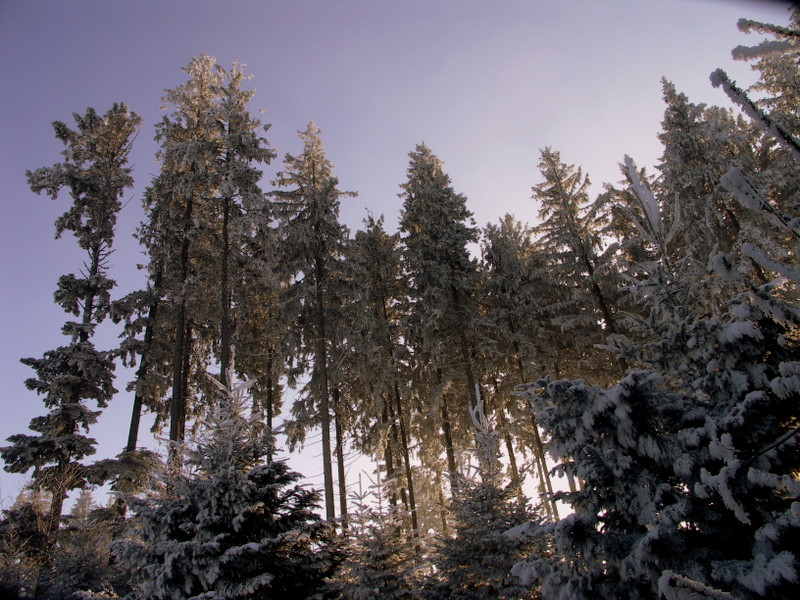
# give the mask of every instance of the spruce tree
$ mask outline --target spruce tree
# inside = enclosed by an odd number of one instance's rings
[[[86,405],[91,400],[102,410],[116,391],[113,386],[114,352],[97,350],[91,340],[96,328],[108,314],[110,306],[110,292],[115,282],[108,277],[108,262],[122,193],[133,184],[127,164],[132,139],[141,119],[122,104],[116,104],[102,116],[89,107],[83,115],[75,114],[76,130],[59,121],[53,124],[56,135],[66,146],[63,162],[28,173],[28,182],[34,192],[45,192],[54,200],[65,187],[72,196],[72,205],[56,222],[56,237],[71,231],[86,256],[83,273],[61,276],[54,299],[66,311],[80,320],[66,322],[61,331],[70,338],[69,344],[46,352],[42,358],[26,358],[21,361],[35,370],[36,376],[26,381],[26,387],[44,396],[48,414],[32,419],[29,427],[35,434],[16,434],[7,439],[12,444],[0,449],[8,472],[26,473],[32,469],[35,484],[52,494],[47,531],[53,533],[58,530],[63,504],[70,490],[85,487],[91,476],[91,468],[81,461],[95,452],[95,441],[85,434],[101,413]]]
[[[389,488],[388,498],[392,506],[397,506],[398,496],[411,518],[411,529],[416,533],[418,526],[409,434],[411,418],[407,387],[409,376],[407,370],[408,356],[401,337],[401,322],[405,291],[399,233],[389,234],[384,230],[383,217],[376,220],[370,215],[365,221],[365,229],[358,231],[345,248],[344,267],[349,290],[342,316],[342,336],[345,341],[341,362],[343,393],[357,402],[359,408],[354,418],[359,451],[372,454],[385,465],[384,486]]]
[[[134,516],[130,537],[113,545],[118,560],[126,565],[134,581],[138,583],[137,597],[143,599],[200,598],[253,599],[267,596],[279,598],[310,598],[319,590],[338,562],[338,550],[332,540],[333,530],[316,515],[318,494],[296,483],[301,475],[290,470],[285,462],[268,458],[274,453],[274,438],[264,425],[262,415],[248,410],[247,383],[239,383],[228,389],[217,384],[219,392],[215,399],[216,407],[204,421],[202,430],[195,441],[188,445],[185,470],[165,469],[159,489],[148,495],[127,497]]]
[[[461,437],[467,429],[467,406],[477,400],[477,387],[481,382],[479,370],[479,355],[475,324],[478,316],[474,296],[477,280],[477,267],[469,252],[468,245],[477,242],[477,232],[464,196],[455,192],[440,160],[424,143],[411,152],[406,182],[402,186],[403,205],[400,227],[404,261],[409,283],[409,307],[405,326],[407,342],[413,350],[415,369],[426,374],[428,385],[427,411],[433,414],[441,429],[448,470],[454,481],[459,470],[456,459],[456,446],[465,443]]]
[[[294,281],[285,292],[284,302],[295,311],[286,317],[298,326],[296,335],[297,345],[293,350],[298,358],[313,357],[310,398],[300,399],[293,408],[298,435],[302,438],[307,427],[320,426],[322,433],[322,454],[326,518],[331,521],[335,515],[332,462],[331,418],[337,408],[332,401],[335,383],[331,378],[329,363],[334,337],[336,307],[339,300],[335,291],[343,243],[347,236],[347,229],[338,222],[340,197],[354,194],[337,189],[338,180],[333,174],[333,168],[324,151],[319,128],[312,122],[299,135],[303,143],[303,152],[297,156],[286,154],[284,161],[285,169],[278,174],[274,184],[278,189],[273,191],[281,236],[281,259],[286,278]]]
[[[515,459],[513,440],[527,444],[533,451],[540,499],[551,517],[558,519],[557,505],[545,500],[546,495],[553,492],[545,451],[535,419],[512,392],[513,388],[537,378],[537,374],[557,365],[547,360],[551,344],[543,342],[550,339],[543,324],[546,316],[546,299],[552,295],[546,290],[557,287],[536,264],[540,257],[534,250],[533,231],[507,214],[497,225],[491,224],[484,228],[482,242],[481,284],[479,296],[484,313],[484,326],[490,331],[485,335],[493,341],[490,363],[493,369],[494,389],[493,412],[504,441],[509,462],[510,476],[517,481],[521,475]]]
[[[512,571],[515,564],[533,552],[545,552],[543,545],[534,550],[537,545],[530,535],[517,535],[522,530],[534,529],[540,519],[529,510],[524,499],[517,498],[513,485],[504,485],[499,452],[499,437],[484,414],[481,402],[470,411],[476,430],[479,481],[466,480],[457,485],[451,505],[454,535],[440,539],[431,557],[436,572],[424,583],[422,596],[428,600],[480,600],[485,598],[516,599],[538,598],[537,591],[525,585]]]
[[[161,170],[144,195],[147,218],[139,234],[149,256],[148,270],[150,278],[148,289],[125,298],[117,307],[117,318],[126,320],[129,354],[141,356],[134,386],[136,393],[128,450],[134,450],[140,412],[144,405],[157,413],[156,429],[168,420],[170,441],[182,441],[188,420],[204,410],[194,402],[196,393],[208,385],[204,366],[216,358],[224,380],[229,369],[231,348],[239,341],[235,331],[237,306],[244,306],[248,297],[245,288],[255,282],[246,279],[244,253],[252,249],[257,232],[270,218],[259,184],[261,164],[268,164],[275,154],[259,131],[269,129],[251,116],[246,107],[255,92],[242,88],[247,78],[238,62],[225,70],[211,57],[203,55],[192,59],[185,69],[188,80],[165,94],[164,101],[175,109],[158,124],[157,140],[161,142]],[[143,339],[135,342],[135,336],[143,333]]]
[[[370,490],[363,494],[354,494],[351,503],[354,507],[348,532],[349,542],[347,555],[335,580],[334,586],[340,598],[348,600],[368,600],[377,597],[393,600],[410,600],[417,597],[415,593],[417,561],[419,539],[407,535],[406,517],[399,508],[390,506],[388,511],[383,507],[380,496],[385,491],[379,490],[375,492]]]
[[[621,363],[615,364],[596,350],[596,345],[604,343],[609,335],[618,335],[624,331],[617,309],[618,283],[613,264],[614,246],[605,247],[600,234],[606,215],[590,202],[588,191],[590,181],[580,168],[564,163],[557,151],[545,147],[541,152],[539,167],[544,181],[533,188],[533,198],[540,203],[539,215],[540,223],[533,229],[537,236],[536,251],[542,255],[544,272],[556,283],[555,295],[549,299],[550,310],[545,322],[556,348],[555,363],[562,375],[574,369],[597,380],[602,380],[614,372],[620,372],[625,366]]]

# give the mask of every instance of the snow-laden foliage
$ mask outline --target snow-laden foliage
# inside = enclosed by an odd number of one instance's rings
[[[26,358],[21,361],[35,370],[36,376],[26,380],[26,387],[44,397],[43,402],[50,412],[31,420],[29,427],[35,434],[17,434],[7,438],[11,445],[0,448],[7,472],[25,473],[33,469],[35,484],[52,494],[47,532],[55,532],[59,526],[63,503],[70,490],[85,487],[93,473],[81,460],[95,452],[95,440],[85,435],[101,413],[86,406],[92,400],[98,408],[105,408],[116,391],[113,385],[113,352],[97,350],[91,339],[97,326],[108,314],[114,281],[108,277],[107,257],[110,253],[121,195],[133,184],[127,164],[131,140],[141,119],[122,104],[116,104],[102,116],[89,107],[84,115],[74,115],[77,127],[75,131],[59,121],[53,124],[57,138],[66,145],[63,162],[28,173],[28,182],[34,192],[45,192],[56,200],[63,189],[69,190],[72,202],[68,209],[56,222],[56,238],[66,231],[72,232],[86,256],[80,275],[68,274],[59,279],[55,300],[66,311],[80,319],[66,322],[61,331],[70,338],[69,344],[46,352],[42,358]]]
[[[294,377],[311,370],[310,393],[301,394],[292,408],[293,418],[287,429],[291,444],[304,441],[306,430],[319,426],[322,431],[324,494],[326,518],[332,521],[335,515],[332,467],[331,417],[340,409],[332,399],[337,385],[329,368],[330,359],[328,346],[335,346],[336,316],[341,300],[338,289],[341,252],[349,230],[339,222],[340,198],[356,195],[338,189],[338,178],[333,175],[333,165],[326,155],[319,127],[312,121],[298,134],[303,144],[303,152],[296,156],[286,153],[283,169],[272,183],[278,188],[272,192],[281,235],[279,246],[281,269],[290,283],[283,292],[281,300],[285,305],[285,317],[295,325],[290,332],[289,360],[296,363]],[[347,503],[343,495],[340,502]]]
[[[339,597],[345,600],[370,600],[377,598],[392,600],[411,600],[417,597],[415,591],[421,577],[420,559],[423,541],[408,526],[409,519],[396,504],[384,509],[379,495],[383,492],[371,489],[351,497],[352,511],[348,526],[349,543],[345,558],[332,586]]]
[[[619,315],[619,287],[612,260],[617,245],[605,245],[601,236],[608,216],[601,206],[590,201],[588,192],[590,181],[581,168],[562,162],[560,152],[545,147],[541,152],[539,167],[544,181],[533,187],[533,199],[539,202],[539,224],[532,230],[537,237],[535,249],[541,258],[541,268],[554,283],[548,291],[553,295],[547,299],[546,325],[549,347],[545,353],[555,353],[551,365],[567,364],[571,374],[591,372],[593,378],[609,378],[623,365],[609,363],[607,353],[592,352],[595,345],[605,343],[606,336],[622,333],[623,329]]]
[[[116,558],[129,569],[131,576],[138,584],[137,598],[163,600],[174,598],[214,598],[247,599],[268,596],[279,598],[309,598],[333,570],[337,561],[337,551],[332,541],[332,529],[316,515],[318,494],[297,484],[300,474],[291,471],[282,460],[269,460],[275,439],[264,427],[260,413],[247,413],[245,393],[248,384],[237,384],[230,390],[221,387],[218,407],[205,422],[203,431],[186,451],[187,470],[180,472],[164,470],[161,487],[157,493],[140,497],[130,496],[126,499],[135,516],[129,538],[114,545]]]
[[[797,448],[797,321],[781,325],[744,297],[737,298],[722,317],[689,322],[660,341],[654,358],[640,357],[651,369],[634,371],[606,390],[583,382],[542,380],[526,392],[547,435],[549,452],[559,461],[558,469],[581,481],[581,491],[559,494],[576,511],[553,528],[558,559],[533,561],[524,572],[554,598],[581,597],[653,597],[660,574],[666,569],[742,598],[791,597],[800,590],[800,569],[792,540],[799,534],[800,522],[792,507],[799,497],[794,477],[800,464]]]
[[[467,480],[454,487],[454,494],[450,507],[450,516],[454,532],[451,537],[440,538],[430,553],[429,559],[435,569],[422,583],[422,597],[428,600],[481,600],[485,598],[519,599],[539,598],[538,586],[532,586],[512,571],[515,565],[523,559],[531,556],[544,557],[550,554],[547,539],[540,531],[541,517],[530,509],[524,500],[520,500],[513,485],[504,486],[495,478],[488,477],[480,482]],[[516,535],[524,525],[525,532]]]

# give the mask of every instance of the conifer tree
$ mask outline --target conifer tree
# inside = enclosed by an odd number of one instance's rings
[[[546,148],[541,153],[539,167],[544,181],[533,188],[533,198],[540,203],[539,216],[540,222],[534,229],[537,238],[536,251],[542,255],[544,272],[557,283],[556,295],[549,302],[551,310],[546,323],[553,341],[558,340],[557,359],[558,370],[578,368],[585,375],[591,372],[593,378],[600,379],[624,368],[622,364],[611,364],[606,357],[596,351],[595,345],[604,343],[608,335],[621,334],[623,330],[616,306],[618,286],[612,258],[616,249],[614,244],[605,248],[599,231],[605,224],[606,217],[596,204],[591,204],[588,195],[589,179],[580,169],[562,162],[559,152]],[[563,335],[572,331],[576,335]]]
[[[410,406],[402,394],[407,392],[407,352],[402,342],[400,329],[405,287],[403,279],[399,233],[389,235],[383,228],[383,217],[376,220],[370,215],[365,221],[365,229],[358,231],[346,246],[344,265],[351,293],[342,312],[342,332],[346,342],[340,364],[343,372],[343,392],[358,403],[359,409],[355,417],[359,450],[373,454],[378,461],[383,460],[386,471],[384,486],[390,489],[387,497],[394,507],[399,496],[411,519],[411,529],[418,532],[418,524],[409,434]]]
[[[468,480],[457,485],[451,507],[455,531],[454,536],[441,539],[432,556],[435,572],[423,587],[423,597],[429,600],[477,600],[487,598],[517,599],[538,597],[536,590],[524,585],[512,571],[517,562],[534,552],[533,538],[527,535],[515,535],[522,529],[532,529],[539,520],[527,507],[525,501],[517,499],[514,487],[503,485],[498,436],[492,429],[480,403],[470,411],[476,429],[479,482]]]
[[[46,352],[42,358],[26,358],[21,361],[35,370],[36,376],[26,381],[28,388],[42,395],[49,412],[32,420],[29,427],[35,434],[16,434],[7,439],[12,444],[1,449],[6,471],[24,473],[33,469],[34,484],[52,494],[47,531],[52,534],[58,529],[63,505],[69,491],[86,486],[92,469],[81,461],[95,452],[95,441],[85,434],[101,413],[86,405],[91,400],[102,410],[116,391],[113,386],[113,352],[97,350],[92,341],[95,328],[108,316],[113,281],[108,276],[107,258],[111,251],[121,194],[133,184],[127,164],[132,138],[141,119],[122,104],[116,104],[102,116],[89,107],[83,115],[74,114],[77,127],[73,130],[60,121],[53,124],[56,135],[66,146],[63,162],[28,173],[28,182],[34,192],[44,192],[56,200],[61,189],[69,189],[73,204],[56,222],[56,237],[71,231],[86,256],[83,273],[63,275],[59,280],[55,300],[66,311],[80,319],[66,322],[62,330],[70,339],[69,344]]]
[[[797,497],[797,417],[793,398],[797,395],[796,348],[789,340],[797,329],[797,310],[784,305],[783,324],[758,307],[765,298],[735,298],[724,317],[687,321],[656,345],[645,345],[637,359],[651,369],[632,372],[615,385],[603,390],[580,381],[541,381],[530,398],[548,436],[550,452],[583,483],[581,491],[562,495],[575,511],[554,528],[556,546],[564,557],[555,561],[536,561],[528,572],[552,597],[654,597],[665,570],[731,593],[738,598],[788,598],[798,594],[798,556],[792,542],[800,523],[791,508]]]
[[[376,597],[398,600],[410,600],[417,597],[415,587],[418,582],[415,577],[418,539],[406,535],[406,518],[397,507],[390,507],[387,512],[380,504],[381,499],[374,496],[381,494],[380,489],[377,493],[370,491],[364,494],[355,494],[351,503],[354,507],[349,530],[349,545],[347,555],[337,576],[334,586],[338,592],[338,597],[348,600],[369,600]]]
[[[332,540],[333,530],[315,514],[319,495],[297,484],[300,474],[291,471],[284,461],[269,460],[274,450],[274,438],[266,428],[260,414],[249,414],[247,393],[250,383],[239,383],[228,389],[218,384],[217,406],[204,423],[203,430],[187,452],[188,469],[182,472],[164,470],[162,485],[157,492],[143,497],[129,496],[128,501],[134,514],[134,528],[129,538],[113,545],[118,560],[126,565],[138,587],[137,598],[163,600],[174,598],[207,597],[248,600],[261,597],[308,598],[319,590],[338,562],[338,551]]]
[[[672,238],[667,248],[669,261],[676,273],[690,287],[686,305],[692,310],[724,310],[724,306],[715,306],[712,299],[730,297],[734,290],[721,290],[722,281],[709,275],[713,257],[725,252],[738,261],[742,246],[756,238],[762,237],[761,229],[719,182],[729,169],[734,168],[750,172],[756,161],[755,130],[740,117],[736,119],[731,111],[717,107],[691,103],[685,95],[677,92],[673,84],[664,80],[664,98],[667,106],[659,138],[664,146],[664,153],[658,168],[661,174],[656,190],[659,201],[664,204],[663,215]],[[767,278],[759,269],[753,274],[761,285]]]
[[[285,168],[273,183],[279,188],[271,193],[277,201],[276,209],[282,240],[281,261],[287,277],[293,281],[286,291],[285,303],[294,310],[290,322],[299,325],[297,347],[293,349],[298,357],[313,356],[310,398],[302,399],[292,408],[296,416],[296,432],[318,425],[322,431],[322,454],[326,518],[331,521],[335,515],[332,463],[331,418],[336,407],[331,402],[334,385],[329,368],[335,326],[333,317],[338,299],[335,290],[343,242],[347,236],[347,229],[338,222],[340,197],[354,194],[337,189],[338,180],[333,174],[333,168],[324,151],[319,128],[312,122],[299,135],[303,143],[303,152],[297,156],[286,154],[284,161]]]
[[[548,344],[541,341],[550,339],[543,325],[546,316],[545,299],[551,295],[545,290],[556,286],[535,263],[540,257],[534,252],[533,231],[507,214],[497,225],[489,224],[483,230],[480,300],[485,315],[483,319],[489,330],[487,337],[493,340],[491,364],[494,372],[494,414],[505,444],[512,480],[520,479],[520,471],[516,464],[512,438],[525,442],[533,449],[540,496],[550,517],[558,519],[556,504],[544,501],[545,496],[553,491],[544,449],[536,422],[512,392],[513,388],[536,378],[537,372],[556,366],[545,358],[549,352]]]
[[[144,331],[142,342],[128,341],[129,352],[142,355],[134,386],[137,392],[128,449],[134,449],[139,415],[144,402],[158,413],[157,428],[168,418],[171,441],[182,440],[188,418],[203,410],[190,400],[193,392],[206,386],[205,366],[214,356],[220,364],[223,379],[228,371],[231,347],[237,343],[235,307],[246,304],[246,287],[242,256],[246,247],[251,249],[258,229],[270,219],[258,182],[262,174],[257,166],[268,163],[275,155],[258,129],[269,129],[251,116],[246,107],[255,92],[241,88],[247,78],[238,62],[225,70],[211,57],[204,55],[192,59],[185,69],[189,80],[165,94],[164,101],[175,108],[159,125],[157,138],[161,143],[161,171],[144,195],[149,218],[140,231],[140,238],[149,251],[149,290],[130,295],[118,307],[118,319],[127,318],[128,338]],[[165,379],[170,381],[169,389],[162,384]],[[259,255],[259,268],[266,258]]]
[[[478,372],[479,357],[475,323],[478,315],[473,295],[477,284],[477,266],[469,254],[468,244],[477,242],[477,232],[464,196],[455,192],[440,160],[424,143],[411,152],[406,182],[402,186],[403,207],[400,224],[401,237],[404,247],[404,260],[409,282],[409,307],[406,327],[407,343],[413,348],[415,367],[421,373],[426,371],[433,393],[427,400],[428,410],[439,418],[448,470],[454,482],[458,469],[456,458],[456,437],[467,431],[467,405],[477,399],[477,387],[481,382]]]

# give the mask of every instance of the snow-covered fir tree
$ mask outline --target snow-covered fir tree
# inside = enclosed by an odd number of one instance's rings
[[[286,291],[283,300],[294,312],[288,318],[299,326],[293,336],[296,342],[291,354],[295,360],[300,360],[299,371],[304,371],[306,357],[312,357],[311,392],[306,398],[299,399],[293,408],[294,418],[293,435],[302,439],[306,429],[317,426],[322,429],[322,454],[326,518],[331,521],[335,516],[332,458],[331,418],[339,408],[332,400],[336,387],[329,365],[335,331],[335,317],[340,300],[336,287],[341,252],[349,231],[338,221],[340,197],[355,195],[337,188],[338,180],[333,174],[333,167],[324,150],[320,129],[311,121],[299,135],[303,143],[303,152],[296,156],[285,154],[284,168],[273,182],[277,189],[271,193],[276,200],[276,210],[281,236],[281,266],[293,281]],[[340,490],[340,502],[347,500]]]
[[[95,329],[107,316],[110,308],[110,292],[115,283],[108,275],[107,258],[111,252],[121,195],[133,183],[127,163],[132,138],[141,120],[123,104],[116,104],[102,116],[89,107],[83,115],[75,114],[76,130],[61,122],[53,123],[56,137],[66,145],[63,162],[27,173],[29,185],[34,192],[45,192],[55,200],[63,188],[70,192],[73,204],[56,222],[56,237],[71,231],[86,256],[82,273],[63,275],[59,280],[54,300],[68,313],[80,319],[66,322],[61,331],[70,338],[69,344],[46,352],[42,358],[26,358],[21,361],[35,370],[36,376],[26,380],[26,387],[43,396],[48,413],[31,420],[29,427],[35,434],[17,434],[7,438],[11,445],[0,448],[7,472],[25,473],[32,470],[35,485],[49,491],[51,498],[47,530],[54,533],[59,527],[63,504],[70,490],[85,487],[91,476],[91,468],[81,461],[95,452],[95,440],[85,435],[101,413],[86,405],[91,400],[100,409],[104,408],[116,392],[113,386],[113,352],[97,350],[92,340]]]
[[[165,93],[164,103],[174,109],[157,127],[161,168],[144,195],[147,218],[138,235],[148,252],[149,289],[133,293],[117,305],[117,319],[126,319],[126,350],[140,362],[133,388],[136,392],[128,449],[135,450],[140,416],[144,407],[157,413],[156,430],[168,421],[172,441],[182,440],[188,422],[204,409],[198,405],[198,392],[209,384],[203,375],[206,363],[216,359],[225,378],[230,360],[230,350],[238,340],[235,330],[239,306],[254,310],[244,289],[255,287],[252,280],[245,285],[244,251],[251,251],[255,231],[270,219],[259,184],[261,164],[268,164],[275,154],[261,132],[267,128],[246,109],[255,92],[242,88],[247,78],[238,62],[226,69],[217,64],[214,58],[203,54],[192,59],[185,68],[188,80]],[[250,261],[251,270],[263,266],[264,255]]]
[[[425,374],[429,386],[423,401],[431,417],[426,420],[435,425],[430,436],[438,439],[440,430],[447,461],[447,470],[453,478],[459,471],[456,456],[458,447],[468,447],[467,399],[472,398],[474,403],[476,385],[480,384],[474,326],[477,316],[477,309],[474,299],[477,277],[477,262],[469,256],[468,245],[477,241],[477,232],[464,195],[455,192],[440,160],[426,144],[420,144],[411,152],[406,182],[401,185],[403,202],[400,223],[403,257],[408,278],[410,303],[405,324],[407,344],[413,349],[416,372]]]
[[[454,494],[450,508],[454,533],[452,537],[441,538],[431,553],[430,559],[435,569],[422,585],[422,597],[428,600],[482,600],[486,598],[497,598],[506,600],[535,598],[539,597],[535,589],[524,584],[512,571],[515,564],[528,555],[546,552],[545,542],[528,532],[536,529],[540,520],[518,496],[514,485],[504,485],[500,460],[498,434],[492,430],[480,401],[471,411],[476,435],[479,480],[466,480],[454,487]]]
[[[551,454],[560,462],[559,467],[583,482],[580,491],[560,495],[576,511],[553,528],[558,560],[537,560],[524,572],[541,584],[546,597],[563,598],[625,597],[650,598],[657,596],[657,581],[666,570],[744,598],[793,598],[798,592],[798,563],[793,541],[800,523],[793,509],[800,489],[793,474],[798,468],[796,395],[800,381],[796,374],[797,311],[787,309],[782,324],[758,306],[764,299],[742,297],[733,301],[723,317],[684,322],[683,327],[670,333],[658,345],[643,348],[638,360],[652,368],[633,372],[607,390],[578,381],[540,381],[529,394],[547,437]]]
[[[541,258],[534,250],[533,234],[531,228],[507,214],[496,224],[489,224],[483,229],[482,244],[481,283],[479,300],[484,312],[481,326],[488,327],[487,337],[493,340],[491,352],[487,352],[487,365],[491,365],[493,382],[493,413],[497,418],[498,431],[502,434],[508,460],[511,479],[520,479],[520,470],[515,459],[514,443],[529,447],[533,452],[540,499],[543,503],[546,494],[553,491],[544,448],[535,419],[511,392],[515,386],[528,382],[555,365],[547,360],[552,344],[544,342],[552,338],[544,326],[548,303],[546,297],[555,295],[554,285],[537,262]],[[544,506],[551,517],[558,519],[557,508],[554,503],[545,502]]]
[[[379,496],[387,491],[370,489],[363,493],[353,495],[351,502],[353,508],[348,531],[349,542],[345,559],[333,585],[339,598],[350,600],[370,600],[377,597],[389,600],[411,600],[416,597],[416,587],[420,581],[417,575],[422,540],[418,537],[409,535],[408,517],[396,503],[385,509]]]
[[[383,485],[390,490],[386,495],[390,504],[395,507],[400,500],[409,518],[412,531],[419,530],[409,432],[412,417],[407,382],[411,377],[408,371],[408,352],[402,340],[401,320],[403,315],[405,284],[403,277],[399,233],[390,234],[385,231],[383,217],[376,219],[370,215],[364,221],[364,227],[346,245],[343,265],[349,292],[342,313],[341,333],[344,342],[338,363],[342,372],[342,393],[348,398],[356,400],[359,408],[353,416],[353,440],[358,451],[371,454],[385,469]]]
[[[599,382],[624,366],[612,363],[605,354],[596,351],[595,345],[605,342],[607,335],[623,333],[617,306],[618,283],[612,259],[615,250],[614,246],[604,246],[600,231],[605,217],[589,199],[588,190],[590,181],[580,168],[562,162],[559,152],[546,148],[541,151],[539,167],[544,181],[533,187],[533,198],[540,203],[539,223],[534,229],[537,252],[542,255],[544,275],[557,283],[545,299],[549,311],[544,321],[551,343],[550,353],[557,353],[549,362],[564,374],[580,372]]]
[[[128,538],[113,545],[117,559],[126,566],[137,585],[136,597],[142,600],[162,600],[180,598],[254,599],[259,598],[310,598],[319,590],[338,562],[338,551],[331,526],[320,520],[316,511],[319,495],[297,483],[301,476],[280,460],[272,460],[274,438],[264,425],[262,415],[248,410],[247,383],[237,383],[229,389],[219,385],[218,406],[203,422],[203,429],[186,451],[187,468],[181,471],[165,469],[159,490],[151,495],[127,497],[134,516],[133,526]]]

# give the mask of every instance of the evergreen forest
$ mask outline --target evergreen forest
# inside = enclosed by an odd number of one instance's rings
[[[117,216],[136,175],[128,159],[143,120],[121,102],[99,112],[91,107],[52,127],[64,149],[59,162],[27,171],[30,190],[64,204],[54,234],[75,240],[84,261],[58,280],[53,300],[64,310],[63,345],[22,361],[32,372],[25,385],[41,403],[41,413],[0,449],[6,472],[29,475],[30,482],[0,520],[0,595],[7,598],[173,600],[340,599],[344,600],[597,599],[800,599],[800,9],[792,8],[786,25],[739,20],[739,30],[768,36],[767,42],[733,49],[733,59],[750,62],[758,81],[746,90],[718,69],[709,80],[735,108],[697,104],[664,79],[661,161],[651,170],[619,156],[619,179],[592,195],[588,175],[554,147],[541,148],[532,193],[539,219],[532,226],[508,214],[480,229],[438,155],[423,142],[409,151],[398,231],[387,231],[382,216],[370,215],[354,233],[339,221],[340,200],[356,193],[341,189],[315,122],[299,132],[299,153],[280,158],[258,113],[251,113],[245,68],[199,54],[184,67],[185,79],[164,93],[165,115],[155,127],[158,167],[141,198],[144,217],[138,231],[147,286],[118,295],[111,264]],[[133,399],[123,450],[114,458],[96,460],[92,428],[108,404]],[[289,453],[321,434],[322,489],[314,489],[286,463]],[[356,490],[347,487],[346,447],[370,461],[372,479]],[[120,334],[116,347],[99,349],[94,338],[101,324]],[[147,448],[145,421],[164,444]],[[270,164],[282,165],[273,180],[261,176]],[[97,504],[99,488],[110,490],[110,502]],[[133,374],[129,381],[114,377],[117,366]]]

